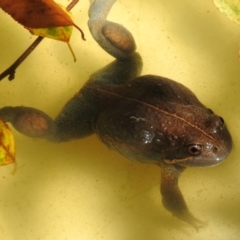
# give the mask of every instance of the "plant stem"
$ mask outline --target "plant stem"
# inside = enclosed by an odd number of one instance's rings
[[[15,78],[15,72],[17,68],[28,56],[38,45],[44,38],[40,36],[25,50],[25,51],[10,67],[0,74],[0,81],[5,78],[5,77],[9,75],[8,79],[11,81],[12,80]]]

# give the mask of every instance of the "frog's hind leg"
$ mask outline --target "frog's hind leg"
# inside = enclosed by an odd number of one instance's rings
[[[139,76],[141,72],[142,68],[142,61],[141,57],[138,53],[134,53],[129,59],[125,59],[124,61],[120,60],[116,60],[99,70],[92,74],[89,79],[90,81],[94,81],[95,85],[98,81],[101,85],[117,84],[121,84],[127,81],[129,81]]]
[[[112,22],[106,20],[107,16],[109,12],[116,0],[91,0],[91,5],[89,9],[89,19],[88,23],[89,29],[93,37],[106,52],[118,59],[127,59],[134,53],[136,49],[136,45],[134,39],[132,35],[126,28],[119,24]]]
[[[108,14],[112,6],[116,0],[92,0],[91,5],[89,11],[89,18],[88,25],[91,33],[93,37],[104,50],[117,59],[117,60],[96,72],[90,76],[90,80],[98,81],[102,84],[121,84],[125,82],[135,78],[140,75],[142,68],[142,60],[139,54],[135,52],[136,50],[136,46],[135,41],[131,33],[123,26],[119,24],[112,22],[106,20]]]
[[[95,81],[94,84],[120,84],[136,77],[140,74],[142,66],[141,56],[135,52],[136,46],[133,36],[127,29],[120,25],[106,20],[109,11],[116,0],[91,0],[91,4],[89,12],[89,28],[94,38],[104,50],[116,58],[117,60],[102,69],[91,75],[90,80],[87,84],[91,84],[91,81]],[[84,137],[93,133],[91,120],[94,119],[94,112],[89,101],[87,101],[86,97],[82,97],[81,94],[78,94],[69,101],[55,120],[52,120],[48,115],[41,111],[33,108],[25,107],[5,107],[0,110],[0,119],[6,122],[10,122],[18,131],[28,136],[42,138],[58,142]]]
[[[92,107],[91,102],[85,97],[81,94],[77,93],[73,98],[68,101],[54,121],[57,128],[57,131],[53,137],[53,141],[64,141],[81,138],[85,137],[94,133],[92,126],[92,121],[95,117],[95,112]]]
[[[27,136],[46,139],[50,141],[57,142],[67,141],[75,139],[82,138],[89,135],[93,133],[91,121],[93,114],[90,107],[87,102],[83,97],[76,96],[69,100],[63,109],[55,120],[51,119],[47,114],[37,109],[33,108],[20,106],[16,107],[5,107],[0,109],[0,119],[6,122],[10,122],[14,128],[23,134]]]

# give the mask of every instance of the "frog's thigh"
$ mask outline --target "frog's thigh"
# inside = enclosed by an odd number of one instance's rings
[[[84,98],[79,95],[81,94],[77,94],[77,95],[68,101],[60,113],[54,121],[57,129],[56,134],[57,135],[53,137],[57,141],[65,141],[78,138],[82,138],[89,135],[93,133],[92,125],[91,120],[93,118],[93,114],[91,110],[91,104]]]

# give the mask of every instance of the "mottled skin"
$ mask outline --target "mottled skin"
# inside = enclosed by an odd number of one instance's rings
[[[81,138],[96,133],[103,143],[128,158],[137,161],[160,165],[162,174],[161,185],[161,192],[164,206],[174,215],[197,229],[205,224],[190,214],[178,185],[178,179],[182,171],[187,167],[204,167],[217,165],[229,155],[232,147],[232,140],[223,119],[201,104],[194,94],[188,89],[179,83],[159,76],[148,75],[139,77],[142,66],[141,56],[135,52],[136,46],[133,38],[130,32],[122,26],[105,20],[114,0],[97,0],[92,2],[89,12],[89,27],[93,36],[102,48],[117,59],[106,67],[92,74],[85,85],[65,106],[57,118],[53,120],[43,112],[33,108],[23,107],[5,107],[0,110],[0,116],[4,121],[9,122],[19,131],[24,134],[33,137],[44,138],[48,140],[58,142]]]

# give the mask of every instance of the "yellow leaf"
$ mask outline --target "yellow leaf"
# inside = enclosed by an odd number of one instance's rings
[[[61,40],[59,41],[69,42],[72,32],[72,26],[62,26],[64,27],[60,27],[42,28],[32,29],[28,28],[31,33],[35,35],[44,37],[51,38],[55,40]]]
[[[10,129],[7,124],[0,120],[0,166],[6,165],[11,163],[15,163],[15,145],[14,138]]]

